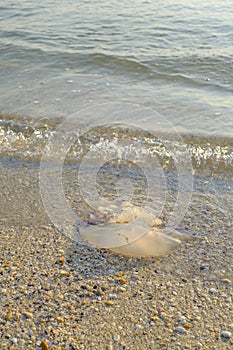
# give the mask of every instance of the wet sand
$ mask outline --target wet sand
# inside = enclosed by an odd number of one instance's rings
[[[0,325],[1,349],[133,349],[231,349],[233,345],[233,278],[232,265],[233,261],[232,218],[229,210],[221,211],[216,206],[216,196],[209,194],[201,194],[198,190],[194,190],[190,208],[185,217],[182,224],[192,235],[189,241],[183,242],[179,248],[169,255],[152,259],[132,259],[123,257],[104,250],[98,250],[83,244],[75,244],[52,227],[40,200],[38,185],[38,169],[32,164],[12,163],[11,168],[7,161],[7,166],[1,166],[1,182],[0,269],[0,304]]]

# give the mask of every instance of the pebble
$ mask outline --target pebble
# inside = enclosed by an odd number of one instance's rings
[[[25,343],[25,340],[24,339],[20,339],[18,342],[18,345],[22,347],[24,347]]]
[[[123,285],[127,283],[127,280],[123,278],[122,277],[119,281],[121,285]]]
[[[61,317],[58,316],[54,319],[59,322],[64,323],[64,319]]]
[[[185,329],[184,327],[176,327],[175,330],[175,332],[177,332],[181,334],[184,334],[186,330]]]
[[[231,280],[227,279],[223,279],[222,282],[227,284],[231,283]]]
[[[70,276],[70,272],[64,270],[60,270],[60,274],[66,276]]]
[[[44,350],[49,350],[49,348],[48,344],[44,341],[42,341],[40,345],[41,349]]]
[[[227,331],[222,331],[221,334],[221,338],[230,339],[232,335],[232,333]]]
[[[113,350],[113,348],[112,344],[109,344],[106,348],[106,350]]]
[[[17,345],[18,341],[18,339],[16,338],[12,338],[11,340],[14,345]]]
[[[33,330],[31,329],[29,329],[27,333],[29,335],[27,336],[32,336],[33,334]]]
[[[180,316],[179,321],[182,325],[185,325],[186,324],[186,320],[185,317],[181,317]]]
[[[5,319],[7,320],[5,321],[9,321],[12,317],[12,312],[13,311],[9,310],[6,315]]]
[[[33,318],[33,314],[29,312],[24,311],[24,312],[21,313],[27,318]]]
[[[114,302],[110,300],[106,300],[105,303],[105,305],[109,306],[113,306],[114,304]]]
[[[117,342],[120,340],[120,335],[116,334],[114,334],[113,339],[116,343]]]
[[[203,346],[203,344],[199,342],[196,344],[198,349],[201,349]]]

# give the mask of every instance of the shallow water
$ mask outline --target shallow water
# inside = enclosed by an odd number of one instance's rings
[[[207,5],[198,0],[191,2],[183,0],[177,4],[172,1],[130,1],[120,7],[116,0],[106,1],[85,1],[79,2],[72,0],[68,2],[45,0],[42,5],[24,0],[16,3],[7,3],[1,6],[1,42],[0,46],[1,54],[0,68],[1,72],[0,100],[1,112],[48,118],[66,117],[80,109],[81,106],[111,101],[120,101],[136,103],[151,107],[166,117],[180,132],[185,133],[226,136],[232,137],[233,49],[232,45],[233,7],[230,0],[224,2],[216,0]],[[146,121],[146,127],[150,129],[156,122],[153,117]]]

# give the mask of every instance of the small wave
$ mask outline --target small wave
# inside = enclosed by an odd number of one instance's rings
[[[227,56],[211,55],[212,56],[199,57],[193,54],[186,56],[160,57],[156,59],[144,60],[141,63],[148,67],[154,72],[154,76],[167,82],[180,83],[187,86],[201,88],[208,88],[232,93],[232,84],[228,84],[232,79],[232,58]]]
[[[138,60],[134,57],[127,56],[114,54],[101,51],[96,52],[96,49],[85,47],[87,48],[81,48],[79,53],[76,49],[74,52],[64,53],[64,51],[62,55],[63,63],[67,62],[70,68],[78,68],[80,71],[90,73],[102,72],[105,71],[109,73],[117,71],[118,75],[136,75],[138,76],[143,75],[143,79],[146,79],[153,74],[153,69],[148,65]]]
[[[231,176],[233,169],[233,142],[231,138],[211,137],[201,137],[189,135],[183,135],[179,142],[174,142],[168,133],[160,139],[147,132],[142,131],[125,129],[120,127],[114,128],[105,126],[93,129],[75,141],[66,157],[66,161],[75,162],[80,161],[87,153],[93,147],[104,156],[104,152],[108,152],[112,149],[117,149],[122,150],[122,140],[130,145],[130,153],[135,149],[135,155],[139,156],[140,152],[158,159],[165,170],[172,170],[174,167],[174,154],[182,154],[183,151],[188,152],[192,160],[193,167],[196,171],[205,173],[209,171],[213,171],[217,173],[226,172]],[[7,116],[0,115],[0,151],[1,157],[13,157],[28,160],[40,161],[44,149],[49,139],[58,133],[56,128],[62,120],[58,119],[47,119],[43,118],[31,119],[24,117],[11,115]],[[123,152],[127,152],[126,148],[124,148]]]

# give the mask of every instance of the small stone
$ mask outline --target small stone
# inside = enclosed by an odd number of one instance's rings
[[[63,266],[66,262],[66,258],[65,257],[61,257],[59,260],[59,262],[63,264]]]
[[[200,267],[200,271],[209,270],[209,266],[207,265],[208,266],[202,265]]]
[[[24,311],[24,312],[21,313],[27,318],[33,318],[33,314],[29,312]]]
[[[104,295],[104,294],[101,288],[98,288],[94,290],[94,292],[97,296],[101,296]]]
[[[12,312],[13,311],[9,310],[6,315],[5,317],[6,321],[9,321],[12,317]]]
[[[48,344],[44,341],[42,341],[40,345],[41,349],[44,350],[49,350],[49,348]]]
[[[40,319],[41,324],[42,323],[46,323],[48,321],[45,319]]]
[[[122,277],[119,281],[121,285],[123,285],[127,283],[127,280],[123,278]]]
[[[123,276],[123,272],[117,272],[116,275],[118,277],[122,277]]]
[[[113,350],[113,348],[112,344],[109,344],[106,348],[106,350]]]
[[[159,227],[163,225],[163,224],[162,220],[161,220],[157,218],[158,219],[155,219],[153,226],[155,226]]]
[[[109,306],[113,306],[114,304],[114,302],[110,300],[106,300],[105,303],[105,305]]]
[[[231,283],[231,280],[227,279],[223,279],[222,282],[227,284]]]
[[[54,319],[59,322],[64,323],[64,319],[61,317],[58,316]]]
[[[212,294],[216,294],[217,292],[218,291],[214,288],[210,288],[209,292]]]
[[[60,270],[60,274],[64,276],[70,276],[70,273],[69,272],[64,270]]]
[[[17,345],[18,341],[18,339],[14,337],[14,338],[11,339],[12,343],[15,345]]]
[[[114,334],[113,339],[116,343],[117,342],[120,340],[120,335],[116,334]]]
[[[155,321],[159,320],[159,317],[155,315],[153,317],[152,315],[150,319],[152,320],[150,321]]]
[[[182,325],[185,325],[186,324],[186,320],[185,317],[181,317],[180,316],[179,321]]]
[[[191,324],[187,323],[184,325],[185,330],[186,329],[190,329],[191,328]]]
[[[18,342],[18,345],[22,347],[24,347],[25,343],[25,340],[24,339],[20,339]]]
[[[214,331],[215,333],[215,337],[218,341],[220,337],[220,334],[219,329],[215,329]]]
[[[30,335],[30,338],[33,334],[33,330],[31,329],[29,329],[27,333],[29,337]]]
[[[222,331],[221,334],[221,338],[228,339],[230,339],[232,335],[232,333],[227,331]]]
[[[184,283],[187,283],[188,281],[188,279],[184,277],[181,279]]]
[[[175,332],[177,332],[181,334],[184,334],[185,332],[185,328],[183,327],[176,327],[175,330]]]
[[[89,285],[86,285],[86,290],[91,291],[93,291],[93,287]]]

